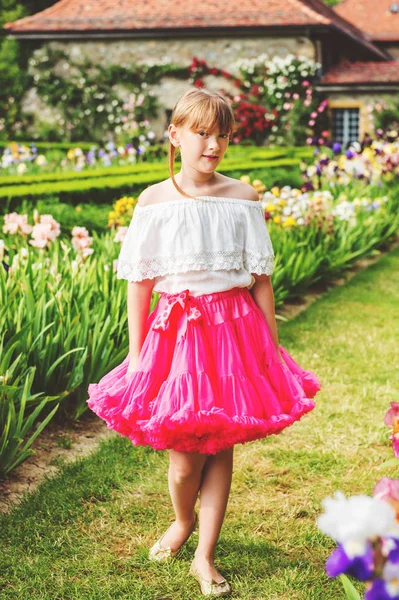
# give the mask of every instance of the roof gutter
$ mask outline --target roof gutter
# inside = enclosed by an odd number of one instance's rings
[[[172,35],[184,38],[195,36],[200,37],[208,37],[213,34],[236,35],[261,35],[267,33],[273,36],[278,36],[290,34],[295,35],[304,35],[310,38],[312,33],[326,34],[332,29],[339,34],[348,36],[356,43],[361,45],[380,59],[388,59],[389,55],[381,49],[344,28],[340,28],[334,24],[330,25],[317,25],[307,24],[305,25],[286,25],[233,27],[212,27],[208,26],[200,27],[166,28],[114,30],[58,30],[50,31],[42,30],[20,31],[9,28],[2,30],[9,36],[16,39],[64,40],[87,39],[103,39],[134,38],[141,39],[150,37],[155,38],[168,37]]]
[[[367,83],[360,83],[324,84],[318,84],[314,87],[317,91],[328,92],[362,92],[369,91],[367,92],[386,91],[399,91],[399,82],[387,82],[383,83],[375,82],[371,82]]]

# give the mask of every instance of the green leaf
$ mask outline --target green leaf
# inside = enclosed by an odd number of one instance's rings
[[[346,594],[347,600],[361,600],[361,597],[347,576],[343,575],[338,576],[340,577],[342,583]]]

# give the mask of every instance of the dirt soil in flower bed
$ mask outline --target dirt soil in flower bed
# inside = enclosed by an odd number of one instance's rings
[[[31,448],[36,452],[17,468],[12,471],[6,480],[0,482],[0,512],[5,512],[13,505],[19,502],[26,493],[34,490],[45,478],[54,475],[59,471],[59,467],[66,463],[83,457],[96,450],[100,441],[118,434],[108,429],[105,423],[89,410],[80,420],[63,425],[52,421],[35,441]],[[359,271],[378,261],[382,255],[399,247],[399,235],[397,235],[381,253],[373,257],[359,260],[341,277],[324,284],[317,284],[310,287],[305,295],[298,300],[285,302],[276,312],[285,319],[290,320],[306,309],[316,300],[329,291],[333,287],[345,284]]]

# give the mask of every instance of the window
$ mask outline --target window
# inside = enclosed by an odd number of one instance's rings
[[[333,140],[341,143],[345,146],[348,142],[359,141],[359,108],[335,108],[332,113],[332,132]]]

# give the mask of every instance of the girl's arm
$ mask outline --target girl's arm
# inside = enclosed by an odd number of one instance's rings
[[[155,279],[146,279],[139,282],[128,282],[127,299],[129,339],[129,358],[130,356],[128,371],[129,372],[135,369],[146,334],[146,323],[149,312],[153,287],[155,283]]]
[[[271,276],[266,274],[258,275],[253,273],[255,280],[255,282],[249,291],[252,295],[255,302],[260,309],[264,316],[272,338],[280,359],[283,362],[279,349],[279,344],[276,320],[275,317],[275,309],[273,287],[272,288]]]

